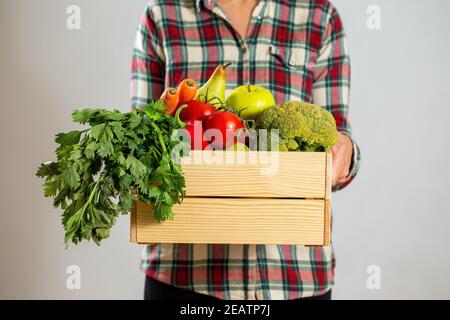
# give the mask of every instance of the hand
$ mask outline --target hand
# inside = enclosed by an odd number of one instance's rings
[[[340,184],[344,182],[348,176],[350,172],[349,172],[353,155],[353,144],[351,140],[346,134],[340,133],[339,141],[331,150],[333,156],[332,171],[332,185],[333,187]]]

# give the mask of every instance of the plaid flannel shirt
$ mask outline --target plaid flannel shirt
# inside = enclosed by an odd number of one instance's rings
[[[175,86],[185,77],[204,84],[217,65],[232,61],[232,65],[227,71],[227,92],[240,85],[251,83],[267,88],[273,93],[277,103],[289,100],[299,100],[321,105],[333,114],[339,130],[351,137],[348,113],[350,78],[350,63],[346,41],[340,17],[331,3],[325,0],[261,0],[254,10],[246,39],[242,38],[232,26],[228,18],[214,0],[156,0],[148,4],[138,30],[133,54],[131,91],[132,97],[132,107],[141,107],[153,99],[158,99],[166,86]],[[310,247],[286,245],[211,245],[156,244],[145,246],[140,267],[149,276],[164,283],[224,299],[293,299],[323,294],[334,285],[334,255],[332,247]],[[357,173],[359,162],[359,151],[355,143],[351,172],[347,180],[334,190],[347,186]]]

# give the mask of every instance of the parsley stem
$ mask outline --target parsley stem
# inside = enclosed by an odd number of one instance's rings
[[[104,171],[95,184],[93,189],[88,199],[81,209],[83,214],[86,209],[88,205],[90,205],[94,197],[97,193],[99,187],[103,182],[106,177],[107,173],[108,172]]]
[[[167,153],[166,144],[165,146],[164,140],[162,136],[161,132],[159,128],[156,124],[152,122],[151,124],[157,133],[158,137],[160,143],[164,153]]]
[[[78,210],[75,214],[70,217],[67,223],[67,225],[71,225],[71,221],[75,219],[76,219],[77,215],[79,215],[79,219],[82,223],[85,218],[85,214],[86,210],[91,203],[94,197],[97,193],[98,192],[98,188],[103,182],[106,177],[106,175],[107,171],[104,171],[95,184],[95,185],[88,199],[84,204],[82,208]],[[66,233],[69,231],[66,231],[65,240],[65,241],[67,245],[67,241],[71,239],[73,241],[74,234],[69,237],[70,233]]]

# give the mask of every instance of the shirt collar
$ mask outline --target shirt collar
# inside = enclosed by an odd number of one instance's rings
[[[210,8],[214,6],[216,2],[216,0],[195,0],[196,4],[196,7],[199,12],[201,9],[201,8],[202,3],[205,7]],[[266,1],[268,0],[259,0],[262,2]]]
[[[196,6],[198,11],[202,10],[201,9],[201,8],[202,2],[205,7],[209,7],[215,4],[215,0],[196,0]]]

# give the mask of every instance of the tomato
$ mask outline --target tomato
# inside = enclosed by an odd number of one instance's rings
[[[204,133],[203,126],[202,128],[202,124],[200,121],[197,121],[193,122],[187,123],[185,128],[183,129],[188,133],[190,140],[191,150],[203,150],[210,144],[205,140],[203,139]]]
[[[182,110],[180,114],[180,119],[185,123],[197,121],[202,121],[206,120],[209,116],[217,111],[211,104],[204,102],[192,100],[186,103],[187,107]]]
[[[235,134],[239,129],[243,128],[243,124],[241,120],[238,116],[231,112],[216,112],[211,115],[208,118],[204,123],[205,135],[205,140],[210,140],[212,145],[218,149],[223,149],[227,147],[236,142]],[[215,131],[210,129],[217,129]]]

